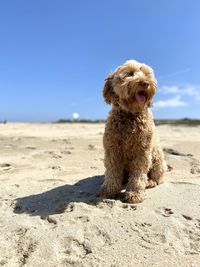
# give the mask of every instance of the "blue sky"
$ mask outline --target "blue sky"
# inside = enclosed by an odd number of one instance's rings
[[[200,1],[178,0],[145,0],[141,1],[129,0],[76,0],[72,1],[66,0],[8,0],[0,2],[0,120],[19,121],[52,121],[62,118],[71,118],[73,113],[77,112],[81,118],[106,118],[110,107],[105,104],[102,97],[102,90],[106,76],[119,65],[128,59],[134,59],[152,66],[154,70],[159,83],[159,92],[155,98],[155,106],[153,111],[156,118],[200,118],[200,14]]]

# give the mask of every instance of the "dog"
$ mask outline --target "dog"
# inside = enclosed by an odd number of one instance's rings
[[[153,97],[157,90],[157,83],[152,68],[142,63],[132,60],[128,60],[124,65],[120,66],[112,73],[107,77],[103,91],[103,95],[106,103],[112,106],[105,128],[103,140],[105,155],[104,166],[105,164],[105,179],[100,191],[99,195],[104,198],[119,198],[123,201],[129,203],[141,203],[145,198],[145,188],[151,188],[163,182],[163,177],[167,167],[164,158],[163,152],[161,148],[158,134],[154,122],[152,114],[149,109],[152,105]]]

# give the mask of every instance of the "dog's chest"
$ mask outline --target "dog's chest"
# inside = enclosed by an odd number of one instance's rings
[[[139,121],[134,120],[127,123],[127,121],[123,126],[122,124],[119,130],[119,134],[124,141],[126,142],[135,143],[139,143],[142,141],[144,141],[150,138],[151,134],[151,129],[150,125],[142,123],[144,122]]]
[[[126,152],[132,150],[130,151],[146,150],[151,144],[153,128],[151,121],[147,120],[148,119],[138,117],[134,118],[128,118],[124,117],[126,118],[120,118],[113,127],[113,131],[115,134],[113,133],[113,138],[117,137],[118,141],[117,143],[122,152],[124,151]],[[112,139],[112,134],[111,137]]]

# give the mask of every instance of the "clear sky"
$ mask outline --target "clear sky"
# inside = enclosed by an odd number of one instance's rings
[[[102,90],[106,76],[119,65],[128,59],[134,59],[152,66],[159,83],[159,92],[155,98],[155,103],[153,111],[156,118],[200,118],[200,0],[144,0],[140,1],[132,0],[72,0],[7,0],[0,2],[0,120],[19,121],[52,121],[62,118],[71,118],[74,112],[78,113],[80,117],[89,119],[106,118],[110,107],[104,103],[102,96]]]

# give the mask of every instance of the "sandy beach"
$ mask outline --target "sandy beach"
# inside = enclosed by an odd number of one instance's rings
[[[64,266],[87,267],[122,267],[159,266],[166,267],[177,266],[200,267],[200,127],[172,126],[158,126],[162,144],[168,164],[172,165],[174,169],[166,174],[165,183],[155,188],[146,190],[146,198],[143,203],[136,205],[123,203],[118,200],[100,200],[96,195],[103,181],[104,168],[103,161],[104,156],[102,142],[105,124],[31,124],[9,123],[0,125],[0,254],[0,266],[60,267]]]

